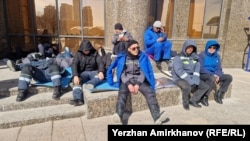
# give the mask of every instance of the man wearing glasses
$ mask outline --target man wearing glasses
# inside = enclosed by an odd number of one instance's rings
[[[160,21],[155,21],[154,24],[147,29],[144,34],[144,39],[145,49],[146,53],[153,56],[156,63],[156,67],[160,70],[162,70],[161,63],[163,61],[167,63],[167,64],[171,57],[171,52],[172,44],[171,42],[167,40],[167,35],[160,29],[162,29],[162,25]]]
[[[204,81],[208,84],[210,88],[206,95],[204,95],[201,101],[201,102],[204,106],[208,106],[208,97],[211,91],[215,86],[215,84],[219,84],[221,86],[220,87],[215,93],[214,98],[217,103],[221,104],[223,103],[222,100],[226,91],[227,91],[229,86],[232,81],[232,76],[228,74],[224,74],[222,70],[220,57],[219,53],[220,45],[216,40],[208,40],[205,47],[204,51],[199,54],[199,61],[201,66],[200,71],[200,79]]]
[[[155,89],[155,79],[153,70],[150,61],[148,57],[144,52],[140,51],[138,44],[138,42],[134,40],[130,40],[127,47],[125,52],[118,55],[107,71],[107,80],[110,85],[119,87],[118,97],[116,105],[116,112],[113,116],[113,121],[116,123],[123,124],[123,115],[125,111],[126,106],[126,102],[129,94],[138,94],[139,90],[143,94],[146,100],[155,124],[162,124],[167,118],[165,112],[160,113],[160,109],[156,98]],[[115,67],[116,69],[117,82],[113,82],[113,75],[112,71]]]

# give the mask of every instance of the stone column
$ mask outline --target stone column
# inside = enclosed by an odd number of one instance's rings
[[[143,48],[143,34],[146,28],[147,28],[147,24],[149,20],[150,0],[106,0],[105,23],[105,49],[111,50],[113,47],[111,40],[113,36],[114,32],[114,25],[119,22],[120,22],[127,31],[131,33],[135,40],[137,40],[142,48]]]

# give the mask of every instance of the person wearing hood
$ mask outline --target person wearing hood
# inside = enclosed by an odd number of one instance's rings
[[[97,85],[101,83],[104,79],[104,74],[105,70],[103,60],[102,62],[101,56],[99,56],[97,51],[95,50],[90,41],[84,39],[81,43],[79,48],[76,54],[74,55],[73,60],[72,66],[73,80],[73,99],[69,101],[69,104],[76,106],[79,106],[84,104],[82,86],[82,84],[84,89],[92,89]]]
[[[209,87],[204,81],[200,80],[200,63],[198,62],[197,47],[196,42],[193,40],[186,40],[183,45],[182,50],[181,52],[174,57],[172,74],[173,80],[177,86],[181,89],[182,93],[183,107],[185,110],[189,110],[189,104],[195,107],[200,108],[201,106],[199,103],[201,99],[206,93],[209,89]],[[191,91],[193,93],[191,98],[190,95]]]
[[[112,39],[112,44],[114,45],[112,53],[112,55],[118,56],[117,55],[120,53],[126,50],[127,46],[127,43],[134,38],[132,36],[131,34],[132,33],[130,33],[124,29],[121,23],[116,23],[114,26],[114,32],[115,32]]]
[[[224,74],[222,70],[221,63],[220,55],[219,54],[220,44],[215,40],[208,40],[205,46],[205,47],[204,51],[199,54],[199,61],[201,65],[200,74],[200,78],[207,83],[210,88],[208,93],[202,99],[201,103],[206,106],[208,106],[208,97],[212,89],[215,88],[216,85],[214,84],[218,84],[220,85],[219,89],[215,92],[214,97],[215,101],[220,104],[224,103],[222,101],[224,95],[227,91],[229,86],[232,81],[233,77],[229,74]]]
[[[113,116],[114,122],[122,124],[123,119],[123,115],[125,111],[126,104],[127,98],[129,94],[138,94],[138,90],[143,94],[146,100],[148,105],[155,124],[162,124],[167,118],[165,112],[160,113],[160,109],[156,98],[155,87],[155,79],[153,70],[150,61],[148,57],[144,52],[140,51],[140,48],[138,42],[134,40],[130,40],[128,43],[128,47],[126,48],[126,52],[119,54],[108,69],[107,72],[107,81],[109,85],[119,87],[118,97],[116,105],[116,112]],[[116,68],[116,72],[117,82],[114,82],[112,69]]]
[[[168,65],[168,62],[171,58],[172,43],[168,40],[167,41],[167,36],[163,30],[162,32],[162,25],[160,21],[155,21],[153,25],[153,26],[148,27],[144,34],[144,48],[147,54],[152,55],[154,58],[155,63],[156,61],[156,67],[161,70],[162,69],[161,64],[162,61],[166,62]]]

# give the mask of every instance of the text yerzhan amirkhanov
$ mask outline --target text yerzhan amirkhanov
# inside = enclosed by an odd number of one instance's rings
[[[162,131],[157,130],[153,129],[152,129],[149,131],[139,131],[131,129],[132,130],[126,131],[121,131],[118,129],[112,129],[113,135],[116,136],[202,136],[204,131],[184,131],[176,129],[166,129]]]

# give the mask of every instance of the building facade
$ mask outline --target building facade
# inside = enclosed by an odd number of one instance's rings
[[[143,48],[143,35],[146,28],[152,25],[155,20],[160,20],[165,28],[169,39],[173,44],[173,50],[180,51],[183,43],[186,39],[195,39],[198,45],[198,52],[203,51],[206,41],[210,39],[218,40],[221,45],[220,53],[222,57],[222,66],[229,67],[241,68],[244,61],[245,51],[248,41],[248,31],[246,30],[250,25],[248,18],[250,13],[250,0],[0,0],[0,51],[1,59],[20,50],[25,51],[36,51],[40,36],[53,36],[53,43],[58,43],[62,49],[66,46],[70,47],[75,52],[78,48],[80,43],[84,38],[89,40],[94,44],[102,44],[108,51],[113,48],[111,41],[114,31],[114,25],[118,22],[122,23],[125,29],[132,33],[133,37],[140,42],[141,47]],[[48,34],[43,34],[44,29],[48,31]]]

